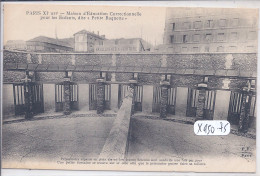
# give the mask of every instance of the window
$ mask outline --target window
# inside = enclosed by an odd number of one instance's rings
[[[248,38],[249,40],[253,40],[257,38],[256,33],[255,31],[250,31],[248,34]]]
[[[176,30],[175,29],[175,23],[172,23],[172,31]]]
[[[209,33],[205,35],[207,36],[205,37],[207,42],[213,41],[212,40],[212,35],[213,34]]]
[[[218,41],[224,41],[225,36],[224,33],[218,33]]]
[[[229,46],[229,51],[232,51],[230,52],[236,51],[237,47],[235,46]]]
[[[182,47],[182,52],[187,52],[188,50],[188,48],[186,47]]]
[[[245,23],[242,24],[245,26],[251,26],[249,27],[257,25],[256,24],[256,19],[252,17],[248,18],[247,19],[245,22]]]
[[[80,35],[76,36],[76,41],[80,41],[80,36],[78,36]]]
[[[233,40],[237,40],[238,38],[237,32],[231,32],[230,39]]]
[[[233,20],[232,18],[231,25],[231,26],[236,27],[234,26],[238,26],[239,20],[238,18],[234,18]]]
[[[170,42],[171,44],[174,43],[174,35],[171,35],[170,38]]]
[[[85,36],[80,35],[79,37],[78,35],[78,41],[83,41],[84,37]]]
[[[199,52],[199,47],[193,47],[192,50],[194,52]]]
[[[255,47],[253,46],[247,46],[246,49],[248,51],[254,51]]]
[[[209,46],[205,46],[205,52],[209,52]]]
[[[226,25],[226,19],[220,19],[219,24],[220,27],[225,27]]]
[[[213,20],[207,20],[205,24],[205,27],[208,28],[212,28],[213,26]]]
[[[183,43],[187,43],[187,35],[183,35]]]
[[[186,29],[190,29],[191,25],[190,22],[184,22],[183,24],[183,28]]]
[[[194,24],[194,28],[197,29],[201,28],[201,23],[202,25],[201,21],[195,21]]]
[[[195,34],[194,36],[193,34],[193,42],[199,42],[200,36],[199,34]]]
[[[222,46],[218,46],[217,48],[217,52],[223,52],[224,51],[224,47]]]

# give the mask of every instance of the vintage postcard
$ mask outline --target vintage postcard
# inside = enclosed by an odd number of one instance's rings
[[[240,8],[162,7],[129,6],[69,5],[39,3],[35,4],[18,4],[4,3],[3,7],[4,13],[4,21],[2,103],[2,168],[86,170],[160,171],[211,172],[256,172],[256,94],[258,39],[258,9]]]

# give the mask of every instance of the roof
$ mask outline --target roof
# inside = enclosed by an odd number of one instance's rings
[[[6,43],[6,45],[11,44],[17,44],[17,43],[21,44],[25,44],[25,41],[23,40],[8,40]]]
[[[82,30],[78,32],[73,35],[80,34],[88,34],[93,36],[96,37],[103,39],[104,39],[106,38],[92,32],[90,32],[86,30]]]
[[[59,41],[67,43],[69,47],[70,46],[72,48],[74,48],[74,38],[65,38],[63,39],[58,39]]]
[[[111,41],[122,40],[143,40],[140,38],[118,38],[114,39],[106,39]]]
[[[73,38],[57,39],[44,36],[39,36],[37,37],[36,37],[32,39],[27,41],[28,42],[37,42],[46,43],[53,44],[66,47],[73,48],[74,44],[74,40]]]

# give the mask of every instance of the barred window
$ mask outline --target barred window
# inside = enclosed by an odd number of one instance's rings
[[[170,42],[171,44],[174,43],[174,35],[171,35],[170,38]]]
[[[194,36],[193,34],[193,42],[199,42],[200,36],[199,34],[195,34]]]
[[[223,33],[218,33],[218,40],[220,41],[224,41],[225,37],[225,34]]]
[[[226,25],[226,19],[220,19],[219,22],[219,26],[221,27],[225,27]]]

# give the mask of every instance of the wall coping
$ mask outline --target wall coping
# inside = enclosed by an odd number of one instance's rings
[[[4,49],[3,52],[8,51],[8,52],[19,53],[29,54],[42,55],[214,55],[239,54],[259,54],[256,52],[218,52],[200,53],[181,53],[163,52],[143,52],[137,53],[139,52],[133,53],[121,53],[117,52],[113,53],[82,53],[78,52],[58,53],[47,53],[35,52],[23,51],[19,51]]]

